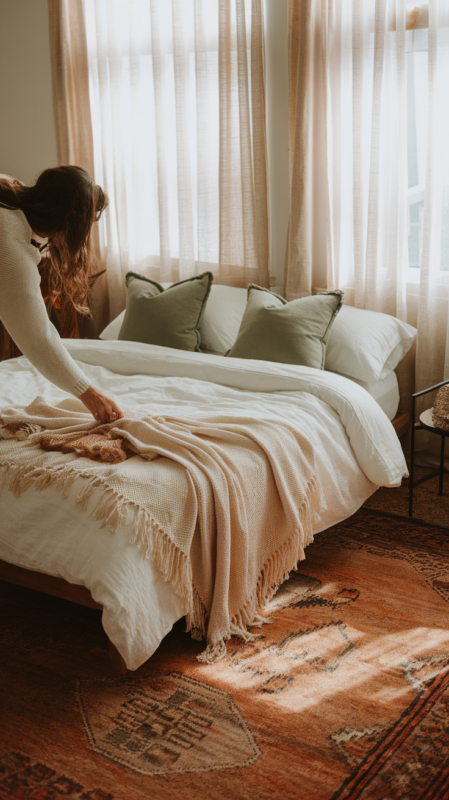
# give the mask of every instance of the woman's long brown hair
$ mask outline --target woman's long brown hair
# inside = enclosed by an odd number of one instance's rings
[[[63,166],[44,170],[38,177],[34,185],[27,186],[14,179],[0,179],[0,207],[12,210],[21,209],[33,231],[43,237],[48,237],[47,254],[50,265],[47,271],[48,289],[53,303],[58,306],[69,301],[80,314],[88,314],[89,276],[91,272],[91,259],[90,236],[92,226],[107,206],[108,200],[101,187],[95,184],[86,170],[77,166]]]

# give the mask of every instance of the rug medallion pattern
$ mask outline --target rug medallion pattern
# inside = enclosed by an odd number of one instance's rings
[[[122,682],[118,693],[116,681],[84,681],[77,684],[77,697],[89,741],[93,750],[144,775],[206,771],[244,766],[252,763],[259,757],[260,752],[245,722],[228,694],[181,675],[172,673],[139,680],[129,678]]]

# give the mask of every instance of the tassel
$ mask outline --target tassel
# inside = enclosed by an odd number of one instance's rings
[[[215,645],[209,644],[205,651],[197,655],[197,660],[202,663],[213,664],[211,663],[216,663],[221,660],[227,655],[227,651],[225,642],[222,638]]]
[[[20,441],[23,441],[27,439],[32,435],[40,432],[44,429],[39,424],[25,423],[13,423],[15,424],[5,425],[0,428],[0,438],[5,440],[16,439]]]

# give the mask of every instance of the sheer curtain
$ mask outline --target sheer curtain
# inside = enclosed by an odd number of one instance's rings
[[[448,304],[449,298],[449,104],[446,99],[449,82],[449,3],[445,0],[432,0],[419,6],[400,0],[290,0],[292,20],[302,24],[301,35],[291,37],[291,69],[297,69],[298,58],[309,59],[299,78],[291,76],[290,114],[296,135],[292,147],[300,165],[292,173],[292,209],[290,238],[296,236],[305,247],[302,258],[287,258],[286,283],[300,291],[312,291],[313,267],[310,263],[310,218],[318,212],[312,208],[310,185],[315,161],[320,158],[327,167],[318,214],[327,244],[327,288],[342,288],[350,304],[395,315],[418,326],[416,365],[416,390],[449,378]],[[320,150],[313,121],[306,116],[318,75],[321,81],[325,144]],[[414,390],[412,370],[408,372],[407,394]],[[304,41],[301,56],[294,58],[300,36]],[[293,199],[300,210],[295,222]]]
[[[92,126],[89,97],[89,74],[84,19],[83,0],[48,0],[49,30],[55,124],[59,164],[78,164],[87,169],[91,175],[95,176]],[[80,321],[82,335],[96,337],[109,321],[108,287],[106,278],[103,274],[95,283],[91,293],[90,302],[93,319]],[[94,226],[92,234],[92,244],[95,257],[94,272],[104,269],[105,265],[103,255],[100,251],[98,226]]]
[[[325,217],[323,182],[325,186],[325,157],[323,84],[321,70],[319,5],[316,0],[289,0],[288,29],[289,105],[289,137],[290,215],[285,263],[284,290],[287,300],[310,295],[314,286],[323,287],[326,273],[326,248],[322,243]]]
[[[449,330],[448,319],[449,297],[449,110],[448,96],[449,76],[449,4],[444,0],[431,0],[429,4],[428,33],[427,89],[428,93],[426,160],[423,185],[424,195],[422,215],[422,248],[419,291],[417,365],[417,388],[422,389],[439,381],[449,379]]]
[[[159,281],[176,281],[211,269],[219,282],[245,287],[250,281],[268,286],[268,237],[264,82],[263,77],[261,0],[82,0],[89,80],[89,106],[92,122],[95,177],[110,197],[110,206],[100,229],[102,251],[106,257],[111,317],[117,314],[125,305],[124,276],[129,269],[141,272]]]
[[[406,36],[406,5],[404,0],[369,0],[365,2],[332,0],[322,4],[323,57],[325,89],[328,181],[328,285],[345,289],[347,301],[359,307],[386,312],[402,318],[406,316],[406,283],[408,264],[407,230],[407,117]]]

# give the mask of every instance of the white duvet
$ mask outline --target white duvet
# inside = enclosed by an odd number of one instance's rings
[[[94,385],[128,406],[144,407],[152,413],[191,417],[221,414],[285,420],[309,436],[315,448],[318,475],[327,503],[315,525],[315,534],[354,513],[378,486],[397,486],[407,471],[400,444],[388,419],[374,399],[361,387],[344,377],[310,368],[205,355],[128,342],[68,340],[64,343]],[[129,669],[135,669],[151,656],[173,624],[189,610],[138,548],[129,544],[130,517],[114,535],[79,509],[75,499],[83,485],[82,477],[64,500],[53,487],[40,492],[30,489],[17,499],[5,488],[0,495],[0,559],[28,568],[63,577],[72,583],[85,585],[103,609],[103,625],[107,634],[123,656]],[[22,357],[0,364],[0,406],[28,404],[38,394],[58,400],[65,394],[51,385]]]

